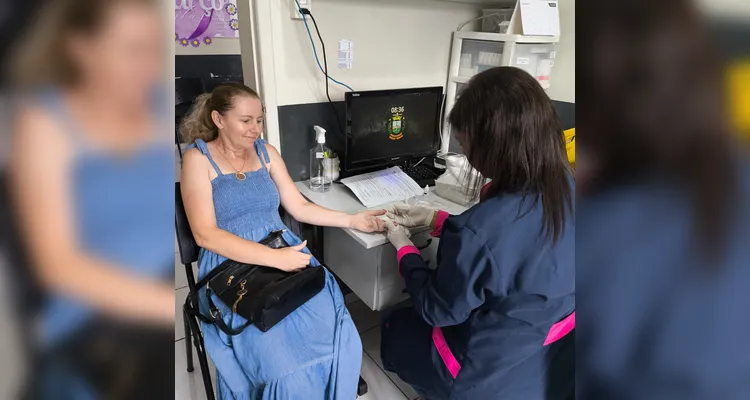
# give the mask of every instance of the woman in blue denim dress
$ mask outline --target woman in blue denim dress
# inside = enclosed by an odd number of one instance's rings
[[[202,249],[199,256],[199,279],[227,259],[291,271],[307,267],[321,267],[305,247],[305,243],[285,227],[278,213],[280,204],[297,220],[316,225],[353,228],[366,232],[383,231],[385,223],[376,217],[386,212],[364,212],[353,215],[328,210],[306,201],[295,187],[277,150],[262,139],[263,108],[256,93],[240,83],[220,85],[210,93],[199,96],[181,131],[186,140],[193,143],[185,153],[181,180],[182,194],[191,228],[197,242]],[[218,382],[217,397],[223,399],[355,399],[362,354],[361,342],[344,302],[343,296],[333,276],[326,270],[326,285],[323,290],[268,331],[264,333],[252,324],[237,336],[228,336],[213,325],[202,324],[207,352],[216,366]],[[274,230],[285,230],[283,237],[292,247],[284,249],[271,249],[257,243]],[[235,329],[247,322],[214,296],[213,301],[220,309],[225,323]],[[207,300],[202,290],[201,311],[207,313]]]

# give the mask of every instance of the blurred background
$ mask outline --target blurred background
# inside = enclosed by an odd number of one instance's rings
[[[579,1],[576,77],[578,85],[576,169],[577,189],[576,241],[577,325],[576,355],[577,399],[745,399],[750,391],[750,346],[745,337],[750,327],[750,290],[750,166],[747,151],[750,132],[750,2],[726,0],[690,1],[685,0],[633,1]]]
[[[156,0],[36,0],[25,2],[1,0],[0,9],[0,279],[0,398],[81,399],[114,398],[171,398],[173,393],[174,259],[173,185],[174,167],[172,6]]]

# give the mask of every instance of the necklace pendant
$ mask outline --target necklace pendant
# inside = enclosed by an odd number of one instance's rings
[[[236,172],[235,175],[236,179],[242,181],[244,181],[246,178],[246,176],[244,172]]]

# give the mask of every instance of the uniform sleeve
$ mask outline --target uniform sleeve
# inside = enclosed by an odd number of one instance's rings
[[[436,237],[440,237],[445,222],[450,215],[450,214],[442,210],[438,210],[437,212],[434,230],[431,232],[431,236]]]
[[[494,263],[483,241],[476,236],[470,229],[458,226],[447,219],[444,224],[438,255],[438,266],[434,271],[429,268],[420,255],[411,253],[403,255],[400,261],[400,267],[407,289],[413,300],[415,308],[425,321],[432,326],[439,327],[456,325],[465,321],[473,310],[482,305],[485,299],[485,292],[497,286]]]

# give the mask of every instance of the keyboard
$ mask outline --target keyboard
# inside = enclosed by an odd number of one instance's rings
[[[441,174],[430,168],[426,166],[420,165],[415,166],[408,166],[410,167],[401,166],[401,170],[418,183],[420,187],[429,186],[435,186],[435,181]]]

